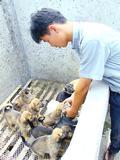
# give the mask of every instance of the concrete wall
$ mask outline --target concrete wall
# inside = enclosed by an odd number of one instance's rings
[[[0,2],[0,103],[5,100],[10,93],[20,84],[25,84],[26,82],[29,78],[27,68],[29,67],[26,67],[26,62],[25,64],[23,53],[20,52],[19,47],[21,47],[19,42],[19,46],[18,48],[17,42],[15,38],[14,30],[12,30],[11,17],[8,13],[6,13],[6,8]],[[9,9],[7,7],[7,12],[8,12]],[[15,19],[15,14],[14,17]],[[23,74],[24,72],[24,76]],[[17,21],[16,22],[17,24]],[[16,33],[17,35],[17,32]]]
[[[119,19],[120,15],[120,1],[118,0],[73,0],[12,0],[2,0],[1,4],[2,2],[3,11],[0,4],[0,18],[1,22],[0,33],[0,74],[2,78],[0,80],[0,91],[2,94],[0,98],[0,101],[4,99],[19,83],[24,84],[29,78],[36,79],[49,79],[57,81],[65,81],[63,82],[69,81],[75,78],[79,77],[79,58],[77,54],[72,50],[70,45],[64,49],[59,49],[53,48],[47,44],[43,43],[40,45],[36,44],[31,38],[29,30],[30,24],[30,19],[31,13],[35,12],[43,7],[48,7],[60,10],[69,20],[81,21],[95,21],[104,23],[109,25],[116,29],[120,29],[120,23]]]

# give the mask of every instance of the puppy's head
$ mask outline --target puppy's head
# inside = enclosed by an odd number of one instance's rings
[[[19,95],[14,101],[13,99],[12,105],[13,103],[13,108],[18,111],[20,111],[22,107],[24,104],[24,102],[21,96]]]
[[[32,121],[32,115],[29,111],[25,111],[21,114],[20,121],[21,123],[25,123],[29,120],[30,121]]]
[[[27,95],[30,94],[30,88],[26,88],[22,91]]]
[[[70,95],[74,92],[74,88],[73,84],[69,83],[70,84],[66,84],[65,87],[65,92],[69,94]]]
[[[63,130],[60,128],[55,128],[52,133],[52,135],[51,135],[53,139],[57,142],[59,142],[63,137]]]
[[[20,93],[20,96],[24,99],[28,98],[32,95],[30,89],[31,88],[27,88],[23,89]]]
[[[37,98],[33,98],[29,105],[30,109],[34,110],[35,111],[39,111],[40,107],[40,100]]]
[[[4,112],[8,112],[12,110],[10,109],[13,109],[13,105],[10,103],[9,103],[5,105],[4,108]]]
[[[63,130],[63,134],[64,138],[71,138],[73,134],[71,129],[68,125],[64,125],[64,127],[63,125],[61,129]]]

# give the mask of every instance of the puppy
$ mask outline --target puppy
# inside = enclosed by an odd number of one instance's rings
[[[40,114],[40,109],[42,104],[40,100],[37,98],[33,98],[28,106],[28,111],[32,114],[34,126],[38,126],[40,124],[40,120],[43,120],[44,118],[44,116]]]
[[[69,126],[65,125],[66,126],[62,126],[62,128],[60,129],[62,129],[64,134],[64,138],[61,142],[61,145],[59,150],[58,157],[61,158],[67,149],[70,143],[71,139],[73,135],[73,132]]]
[[[13,109],[13,105],[9,103],[4,106],[4,111],[3,115],[6,120],[8,125],[11,130],[16,131],[18,128],[18,126],[16,122],[19,117],[20,117],[20,113],[17,111]]]
[[[30,135],[31,127],[29,123],[29,120],[31,123],[33,119],[32,118],[32,114],[28,111],[24,111],[18,119],[17,122],[18,125],[21,133],[25,140],[26,142],[30,137]]]
[[[70,127],[71,126],[65,125],[60,128],[62,129],[65,136],[65,138],[70,139],[68,138],[72,138],[73,134],[73,132]]]
[[[26,110],[28,106],[26,105],[29,104],[34,97],[31,93],[29,89],[25,89],[23,90],[19,93],[19,94],[12,102],[13,105],[15,110],[20,111],[22,112]]]
[[[21,115],[22,118],[22,116],[28,120],[33,124],[33,127],[38,126],[40,124],[39,120],[41,117],[39,113],[39,111],[41,103],[39,99],[35,98],[33,98],[30,103],[31,104],[25,104],[21,106],[20,111],[20,112],[24,114]],[[30,117],[31,115],[31,119]]]
[[[45,115],[45,119],[43,120],[43,124],[46,126],[52,126],[58,122],[65,109],[65,108],[70,107],[70,104],[68,103],[63,104],[65,103],[59,103],[59,104],[55,110],[51,113],[47,115]]]
[[[47,115],[45,115],[45,119],[43,120],[43,124],[46,126],[53,126],[56,122],[57,124],[57,122],[61,116],[62,110],[64,106],[64,103],[59,103],[59,104],[55,110],[51,113]]]
[[[22,90],[20,94],[20,95],[25,103],[25,104],[29,104],[31,101],[35,96],[33,95],[32,94],[29,88],[25,88],[27,89]]]
[[[68,84],[74,85],[73,86],[73,90],[75,90],[77,85],[79,81],[79,79],[76,79],[72,81]]]
[[[50,159],[53,160],[57,160],[57,156],[61,145],[60,144],[59,142],[64,138],[64,133],[62,129],[60,128],[55,128],[52,133],[51,135],[42,136],[42,137],[36,139],[36,141],[32,144],[31,148],[41,159],[45,157],[44,156],[45,154],[49,154],[50,155]]]
[[[60,102],[64,102],[63,101],[71,96],[75,90],[77,84],[79,80],[80,79],[77,79],[70,82],[71,83],[66,84],[63,90],[57,94],[56,101]]]
[[[41,101],[37,98],[33,98],[30,103],[29,106],[29,111],[33,114],[34,114],[38,115],[41,107]]]

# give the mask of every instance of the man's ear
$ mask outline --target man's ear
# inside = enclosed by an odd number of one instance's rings
[[[48,27],[49,31],[51,32],[55,31],[53,32],[58,32],[56,24],[50,24]]]

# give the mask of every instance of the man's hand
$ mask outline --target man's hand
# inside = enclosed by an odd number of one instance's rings
[[[72,96],[68,98],[63,101],[64,105],[66,103],[70,103],[68,104],[72,105]]]
[[[70,107],[65,108],[63,112],[68,116],[68,117],[73,118],[77,115],[77,112],[76,114],[72,108],[71,109],[72,103],[72,96],[64,100],[64,104],[67,103],[71,104],[70,105]]]
[[[78,111],[83,103],[84,103],[85,98],[89,89],[89,87],[92,81],[91,79],[82,78],[81,77],[77,83],[75,90],[76,91],[72,94],[73,95],[65,100],[64,99],[64,103],[68,102],[71,106],[72,107],[66,108],[64,112],[65,112],[67,116],[73,118],[77,115]]]
[[[67,108],[66,108],[65,112],[67,116],[71,118],[75,118],[77,114],[78,113],[73,112],[75,111],[71,109],[73,108],[69,107]]]

